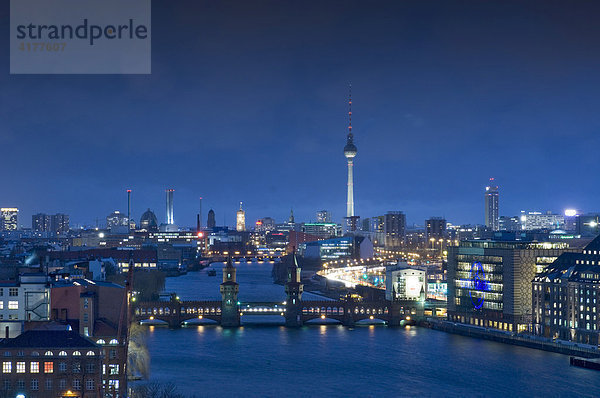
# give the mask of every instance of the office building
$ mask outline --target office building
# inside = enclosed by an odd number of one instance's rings
[[[126,214],[124,214],[117,210],[116,210],[110,214],[106,217],[106,226],[108,230],[114,231],[118,233],[127,233],[128,229],[128,219]]]
[[[19,212],[18,208],[0,208],[0,230],[5,231],[14,231],[18,229],[18,212]]]
[[[332,260],[343,258],[369,258],[373,256],[373,246],[370,240],[362,236],[346,236],[344,237],[308,242],[299,244],[298,251],[302,257],[324,260]]]
[[[485,226],[490,229],[494,231],[499,230],[499,193],[498,186],[493,184],[495,179],[490,178],[490,185],[486,187],[485,194]]]
[[[439,239],[445,237],[446,227],[446,219],[439,217],[433,217],[425,221],[426,229],[426,239]]]
[[[245,212],[242,207],[242,202],[240,202],[240,207],[238,211],[236,213],[236,231],[241,232],[242,232],[246,230],[245,219]]]
[[[342,226],[338,224],[334,223],[303,223],[301,226],[301,231],[307,234],[317,236],[322,239],[324,239],[341,236],[342,234]]]
[[[255,227],[255,231],[260,233],[269,232],[275,230],[276,226],[275,220],[273,218],[269,217],[265,217],[256,221]]]
[[[535,276],[532,282],[533,333],[549,338],[565,340],[597,346],[600,344],[599,336],[600,330],[600,237],[597,237],[580,252],[574,252],[564,253],[540,273]]]
[[[207,228],[211,229],[216,227],[216,224],[215,213],[213,209],[210,209],[208,213],[207,220]]]
[[[600,214],[594,213],[587,213],[589,214],[577,215],[576,218],[576,233],[585,236],[596,236],[600,234]]]
[[[536,230],[547,229],[551,230],[560,229],[564,227],[565,220],[564,219],[564,215],[560,214],[554,214],[551,212],[542,213],[540,212],[529,212],[521,211],[520,219],[521,229],[530,231],[531,230]]]
[[[519,231],[523,228],[521,228],[520,217],[516,216],[501,216],[499,219],[499,230],[502,231],[509,231],[513,232],[515,231]]]
[[[406,223],[406,217],[404,213],[400,211],[389,211],[384,216],[384,224],[385,246],[388,249],[397,249],[402,247],[404,242]]]
[[[457,246],[448,246],[448,268],[447,272],[448,290],[448,317],[451,321],[507,331],[521,332],[528,330],[531,320],[531,282],[536,274],[542,272],[544,268],[566,251],[575,251],[567,242],[554,242],[471,240],[462,242]]]
[[[327,210],[321,210],[316,213],[316,222],[319,223],[331,223],[332,221],[331,212]]]

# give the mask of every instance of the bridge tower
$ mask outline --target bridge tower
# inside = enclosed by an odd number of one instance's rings
[[[236,327],[240,325],[240,318],[238,304],[239,285],[236,281],[236,270],[232,262],[231,257],[229,257],[227,261],[226,265],[223,269],[223,281],[220,286],[220,291],[222,296],[221,315],[221,326],[226,327]]]
[[[302,326],[302,301],[303,285],[301,282],[301,268],[299,267],[295,253],[295,248],[293,248],[290,264],[288,265],[287,272],[287,281],[285,285],[286,298],[286,303],[285,324],[289,327],[298,327]]]

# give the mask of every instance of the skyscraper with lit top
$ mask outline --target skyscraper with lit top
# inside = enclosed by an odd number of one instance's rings
[[[499,231],[499,192],[498,187],[495,183],[494,178],[490,178],[490,185],[486,187],[485,194],[485,223],[486,227],[494,231]]]

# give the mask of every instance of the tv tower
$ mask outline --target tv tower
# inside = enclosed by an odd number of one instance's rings
[[[357,153],[357,148],[353,142],[352,123],[351,125],[352,115],[352,108],[351,85],[350,83],[349,90],[349,98],[348,105],[349,109],[348,114],[349,118],[347,142],[344,148],[344,155],[347,160],[348,173],[347,186],[347,212],[346,217],[349,231],[356,231],[356,218],[354,212],[353,178],[353,160]]]

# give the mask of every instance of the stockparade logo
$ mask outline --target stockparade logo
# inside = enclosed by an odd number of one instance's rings
[[[471,265],[471,269],[469,275],[469,279],[465,280],[461,280],[460,286],[465,289],[468,290],[471,301],[475,309],[480,309],[483,307],[485,299],[485,293],[490,290],[490,286],[486,279],[485,272],[481,263],[482,262],[475,262]]]
[[[151,70],[151,23],[150,0],[11,0],[10,41],[11,54],[10,71],[16,74],[30,73],[125,74],[149,74]]]

